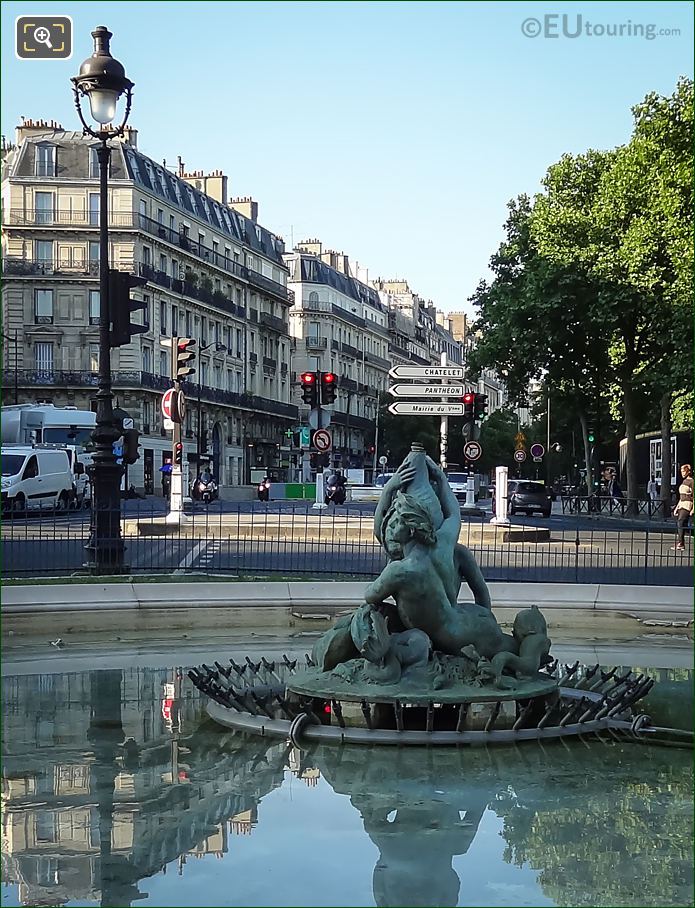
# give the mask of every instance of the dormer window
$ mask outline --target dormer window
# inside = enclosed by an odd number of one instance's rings
[[[92,179],[98,179],[100,176],[100,165],[98,157],[97,146],[92,146],[89,150],[89,177]]]
[[[36,176],[45,177],[56,177],[56,146],[47,144],[38,144],[36,147]]]

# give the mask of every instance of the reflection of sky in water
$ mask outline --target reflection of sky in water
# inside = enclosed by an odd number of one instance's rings
[[[479,905],[680,905],[692,903],[692,765],[689,751],[632,745],[562,744],[486,750],[318,748],[310,755],[286,754],[282,741],[247,740],[201,725],[201,703],[189,681],[163,668],[126,668],[110,674],[6,675],[3,686],[3,904],[100,904],[103,890],[106,904],[197,905]],[[121,698],[118,743],[128,736],[136,743],[128,767],[112,733],[99,732],[94,719],[117,715]],[[112,857],[100,862],[99,823],[113,823]],[[676,668],[667,674],[688,686],[691,674]]]

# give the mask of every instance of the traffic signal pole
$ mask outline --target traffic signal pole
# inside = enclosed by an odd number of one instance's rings
[[[175,414],[177,419],[172,419],[173,424],[172,437],[172,470],[170,478],[170,490],[169,511],[165,519],[166,524],[179,525],[185,524],[188,519],[183,511],[183,489],[182,472],[183,450],[181,424],[179,420],[179,414],[172,413],[172,418]],[[177,374],[179,362],[178,337],[173,335],[171,341],[172,358],[171,363],[171,370],[177,397],[182,385],[177,379]]]
[[[440,421],[440,465],[442,470],[446,472],[448,465],[447,461],[448,443],[448,415],[442,415]],[[441,357],[441,367],[447,366],[447,356],[446,352],[442,352]],[[448,380],[442,378],[442,383],[446,384]],[[444,402],[447,398],[441,398]]]

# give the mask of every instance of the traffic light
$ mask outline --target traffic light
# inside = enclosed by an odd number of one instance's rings
[[[595,434],[593,429],[589,429],[588,432],[588,442],[592,445],[595,441]]]
[[[187,337],[172,337],[172,343],[173,355],[174,359],[172,372],[172,376],[175,381],[180,381],[196,371],[191,364],[194,359],[196,354],[190,348],[195,346],[195,340]]]
[[[312,409],[317,407],[319,403],[319,389],[317,379],[317,373],[313,372],[305,372],[300,375],[300,381],[302,389],[302,398],[303,402],[309,405]]]
[[[488,395],[480,393],[475,394],[474,409],[474,415],[475,419],[480,420],[484,419],[487,414],[488,399]]]
[[[147,304],[144,300],[131,299],[130,291],[147,283],[147,279],[128,273],[109,268],[109,307],[110,329],[110,347],[117,347],[130,343],[132,336],[147,331],[147,326],[131,323],[131,314],[138,310],[146,308]]]
[[[173,464],[178,466],[182,466],[183,456],[183,445],[181,442],[177,442],[173,448]]]
[[[468,392],[463,395],[464,414],[463,412],[464,421],[473,421],[475,414],[475,406],[476,394],[472,392]]]
[[[136,463],[139,458],[139,433],[137,429],[132,428],[124,430],[123,435],[123,461],[128,465]]]
[[[337,376],[331,372],[323,372],[321,375],[321,404],[331,404],[335,402],[337,390]]]
[[[310,452],[310,465],[311,469],[316,470],[322,469],[330,465],[330,454],[328,453]]]

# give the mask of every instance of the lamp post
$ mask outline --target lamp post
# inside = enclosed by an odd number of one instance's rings
[[[202,413],[201,400],[202,375],[199,377],[197,399],[197,407],[196,460],[196,467],[197,475],[200,475],[200,461],[202,454],[202,424],[201,417]],[[205,344],[200,341],[198,348],[200,354],[214,346],[214,352],[220,352],[226,348],[224,344],[211,341]],[[201,374],[202,372],[202,360],[201,362]]]
[[[113,421],[113,397],[111,387],[108,237],[108,167],[110,156],[109,139],[123,134],[131,106],[133,83],[126,78],[124,67],[111,56],[109,45],[112,35],[105,26],[98,26],[92,34],[94,41],[94,53],[82,63],[78,75],[72,78],[75,104],[84,132],[100,141],[97,151],[100,169],[99,262],[100,313],[99,328],[99,378],[97,396],[96,427],[92,436],[95,446],[92,465],[89,470],[93,490],[89,540],[86,548],[88,555],[87,567],[95,573],[117,573],[123,570],[124,549],[120,524],[120,482],[123,468],[116,461],[112,445],[122,434]],[[86,96],[89,102],[91,117],[99,125],[94,129],[88,125],[82,113],[81,96]],[[126,99],[124,116],[119,126],[112,126],[120,96],[125,93]]]

